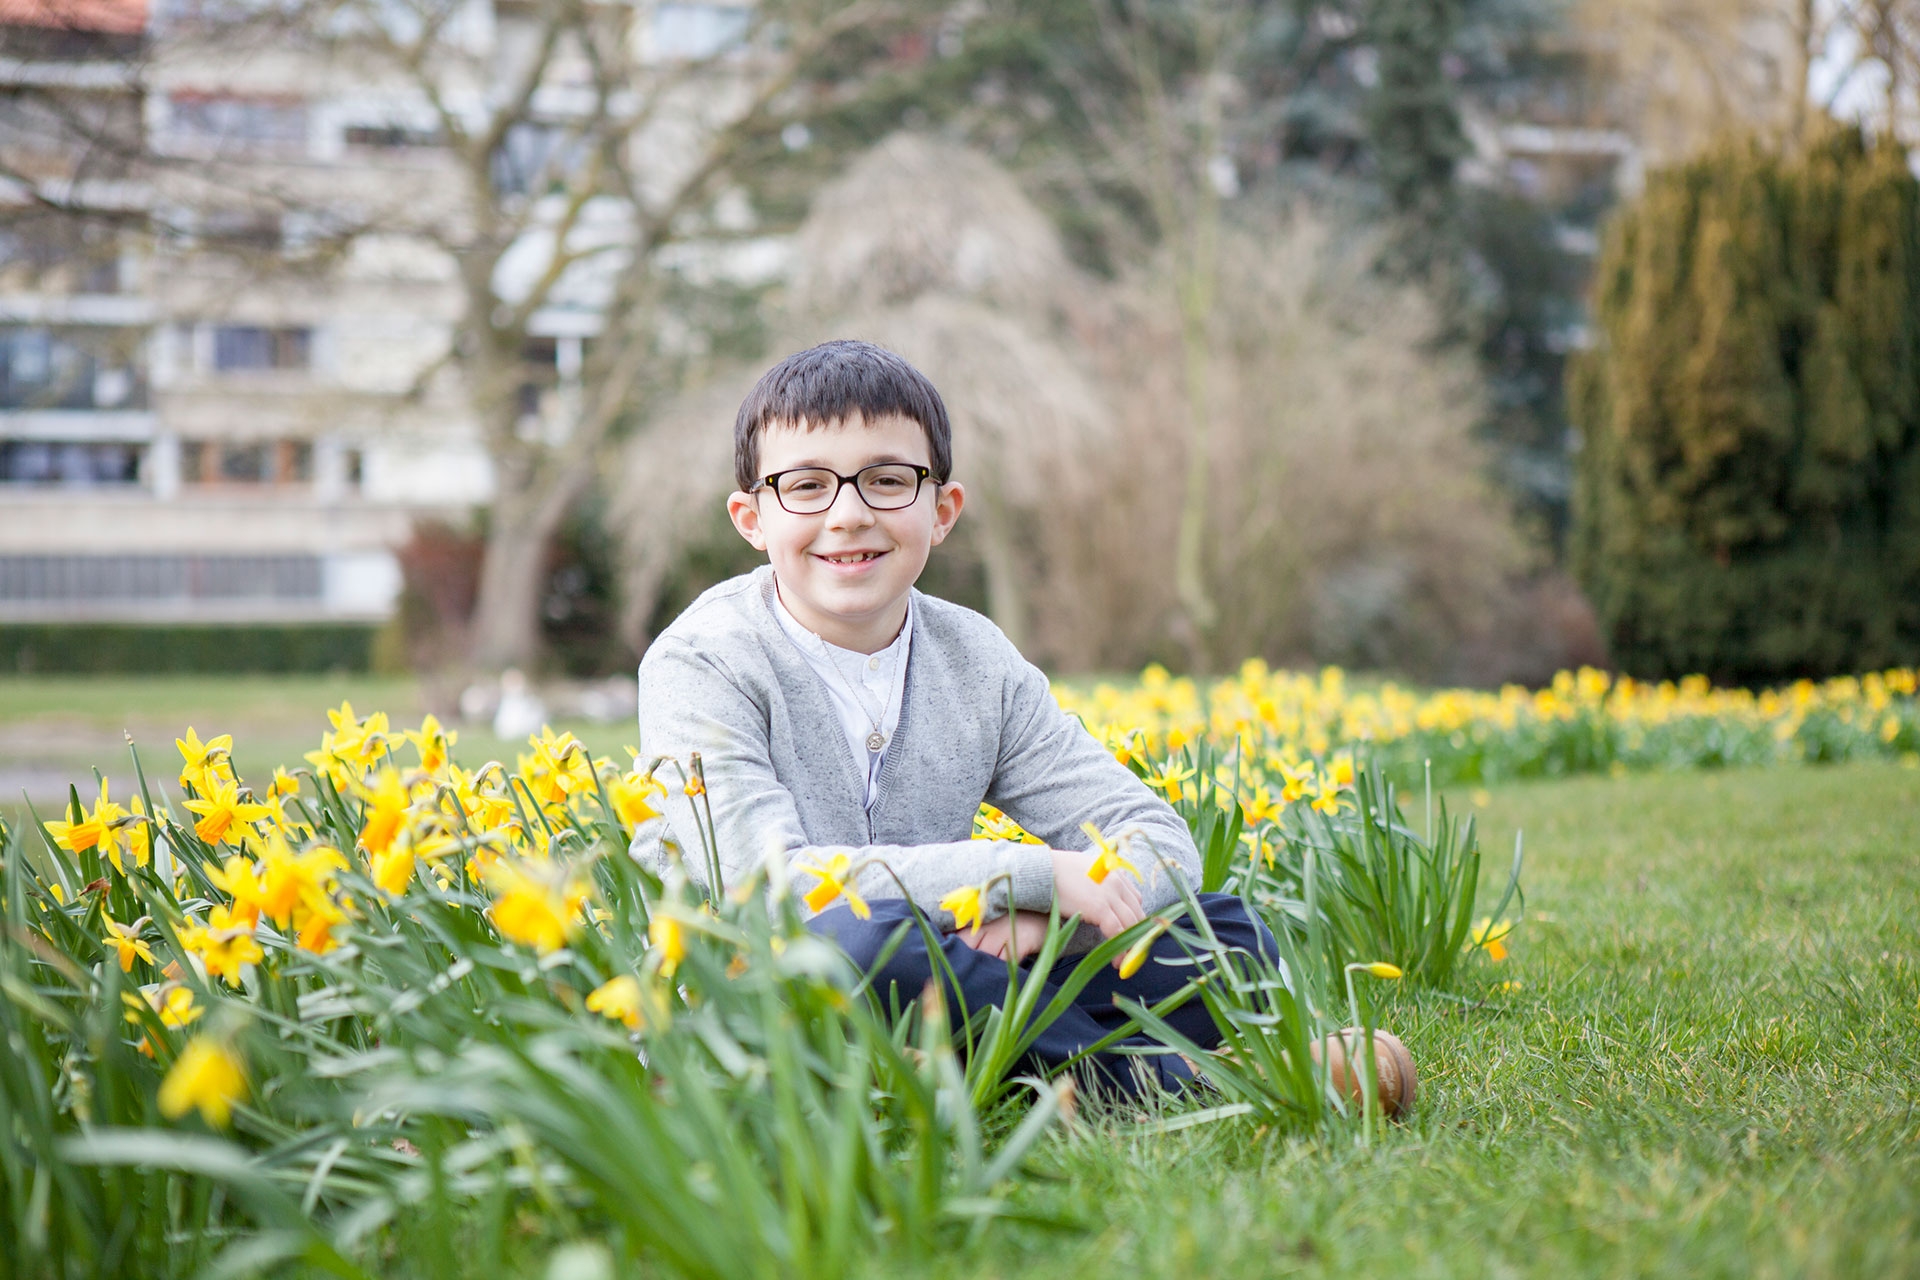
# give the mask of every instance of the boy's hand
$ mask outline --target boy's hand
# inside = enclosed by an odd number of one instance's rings
[[[1022,962],[1036,954],[1045,939],[1049,922],[1048,913],[1020,910],[1001,915],[976,930],[960,930],[956,935],[968,945],[985,954],[1004,960],[1009,958],[1010,949],[1017,943],[1017,952],[1010,957],[1017,962]]]
[[[1097,856],[1093,853],[1052,850],[1056,899],[1062,917],[1078,914],[1085,922],[1100,928],[1103,937],[1110,938],[1143,919],[1140,888],[1133,877],[1122,871],[1116,871],[1097,883],[1087,875]]]

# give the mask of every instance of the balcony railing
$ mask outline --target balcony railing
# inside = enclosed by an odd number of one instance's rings
[[[275,601],[296,602],[321,600],[325,586],[321,557],[314,555],[40,555],[0,555],[0,604],[108,604],[114,602]]]

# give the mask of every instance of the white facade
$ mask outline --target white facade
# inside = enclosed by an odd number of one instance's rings
[[[76,143],[30,118],[4,121],[11,153],[37,157],[44,190],[64,181],[82,205],[123,214],[83,256],[58,243],[36,246],[27,193],[13,189],[0,228],[0,621],[377,621],[391,616],[401,581],[396,551],[420,516],[458,520],[491,494],[490,466],[457,377],[444,361],[462,299],[451,258],[427,240],[406,233],[333,238],[323,224],[329,209],[376,224],[387,208],[457,218],[455,175],[430,140],[432,117],[419,97],[269,48],[222,58],[170,38],[163,13],[131,30],[65,33],[60,40],[12,27],[0,32],[0,84],[57,89],[101,117],[128,121],[150,161],[122,175],[71,180]],[[492,10],[476,4],[469,37],[491,38]]]

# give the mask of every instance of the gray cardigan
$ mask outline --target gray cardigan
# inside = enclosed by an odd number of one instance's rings
[[[1178,897],[1157,858],[1165,858],[1198,889],[1201,863],[1185,823],[1057,704],[1041,671],[1026,661],[993,623],[972,610],[914,591],[912,641],[900,721],[887,751],[871,811],[864,807],[864,771],[856,766],[824,683],[781,629],[772,610],[773,570],[764,567],[706,591],[650,645],[639,667],[640,759],[701,755],[724,880],[738,883],[770,855],[819,862],[837,852],[885,861],[900,883],[876,865],[861,873],[858,889],[870,899],[907,895],[946,929],[954,922],[937,904],[949,891],[1008,873],[991,895],[989,917],[1013,907],[1046,911],[1054,899],[1049,848],[1012,842],[970,840],[975,814],[983,797],[1053,848],[1083,850],[1092,847],[1080,824],[1089,820],[1110,837],[1131,831],[1130,856],[1144,876],[1143,907],[1150,912]],[[667,870],[676,843],[689,877],[704,881],[705,859],[693,808],[672,765],[661,766],[671,794],[664,815],[637,830],[632,854],[658,873]]]

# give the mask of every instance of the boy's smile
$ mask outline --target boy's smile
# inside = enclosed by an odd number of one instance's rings
[[[873,510],[854,484],[842,484],[826,511],[801,516],[788,512],[768,487],[731,494],[728,511],[742,537],[769,555],[782,602],[796,620],[835,646],[872,654],[895,639],[906,615],[907,594],[925,566],[931,547],[942,541],[954,525],[965,499],[959,483],[940,484],[929,476],[908,505],[892,510]],[[862,468],[887,463],[929,466],[930,449],[925,429],[910,418],[894,415],[870,421],[859,417],[810,429],[772,423],[759,434],[757,472],[761,476],[812,466],[850,477]]]

